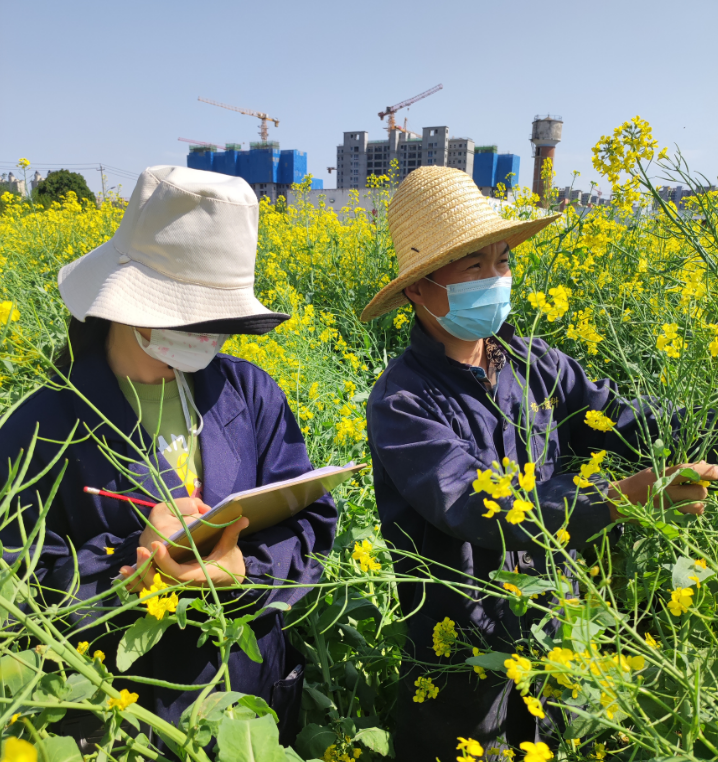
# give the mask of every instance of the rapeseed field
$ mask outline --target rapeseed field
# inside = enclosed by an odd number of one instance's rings
[[[655,505],[620,507],[629,517],[617,546],[598,536],[591,550],[572,555],[568,530],[550,533],[533,507],[534,467],[541,448],[523,470],[507,459],[476,475],[475,490],[514,499],[507,521],[531,527],[554,561],[544,576],[499,571],[480,594],[506,599],[515,613],[532,613],[537,623],[512,654],[477,647],[448,617],[434,629],[433,650],[446,666],[428,669],[416,682],[415,701],[429,704],[441,691],[444,672],[466,671],[466,681],[480,681],[499,671],[515,682],[531,714],[544,718],[546,703],[563,712],[565,725],[554,750],[542,743],[484,748],[472,738],[457,738],[457,758],[545,762],[550,759],[691,760],[718,758],[718,519],[712,494],[702,518],[681,515],[660,497],[674,476],[658,479]],[[680,152],[658,148],[648,123],[636,116],[596,143],[593,166],[612,186],[613,203],[584,210],[569,205],[560,220],[512,252],[512,322],[521,336],[540,338],[579,361],[593,379],[611,378],[627,400],[643,400],[661,429],[631,445],[642,463],[662,476],[671,465],[701,460],[718,437],[713,411],[718,410],[718,195],[704,178],[692,174]],[[407,343],[413,316],[408,306],[366,325],[357,318],[371,297],[395,276],[395,259],[385,214],[393,190],[391,176],[362,191],[340,213],[305,200],[309,181],[298,187],[297,204],[261,202],[256,292],[266,305],[292,317],[266,336],[234,336],[223,350],[258,364],[277,380],[298,419],[314,466],[367,460],[365,405],[374,382]],[[418,561],[413,576],[396,574],[382,536],[369,469],[335,494],[340,511],[337,539],[321,584],[285,615],[293,641],[308,660],[297,750],[282,749],[264,721],[270,714],[260,700],[244,704],[259,760],[375,760],[392,757],[391,713],[405,647],[405,615],[398,606],[397,586],[410,583],[439,584],[430,567]],[[21,567],[0,568],[0,661],[2,724],[7,739],[4,760],[81,759],[52,728],[69,707],[100,715],[109,729],[101,748],[84,759],[158,759],[145,735],[132,742],[120,729],[121,720],[146,722],[186,760],[230,759],[221,741],[217,758],[205,748],[234,701],[203,701],[180,728],[169,727],[142,706],[142,683],[117,692],[102,653],[85,644],[70,646],[68,614],[74,603],[45,607]],[[97,208],[70,196],[46,210],[7,195],[0,221],[0,426],[27,394],[53,377],[52,354],[64,340],[67,315],[56,288],[59,267],[108,240],[122,220],[123,204],[113,197]],[[182,625],[182,585],[166,589],[160,579],[149,602],[130,595],[123,605],[166,627]],[[590,489],[593,474],[617,480],[636,468],[603,451],[574,464],[576,490]],[[501,209],[504,216],[528,219],[543,215],[556,198],[540,199],[525,189]],[[23,476],[21,466],[0,493],[3,521],[14,514]],[[208,605],[198,607],[216,638],[227,637],[233,622]],[[666,200],[660,186],[678,183],[695,191],[680,210]],[[610,432],[617,423],[599,411],[585,410],[587,425]],[[680,436],[672,436],[671,417],[678,412],[684,418]],[[487,499],[485,521],[493,521],[500,506]],[[552,410],[551,396],[539,406]]]

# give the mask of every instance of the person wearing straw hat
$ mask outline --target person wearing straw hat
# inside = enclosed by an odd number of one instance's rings
[[[68,345],[56,363],[75,389],[59,378],[27,399],[7,420],[0,443],[0,463],[5,470],[40,430],[28,474],[40,477],[21,497],[24,527],[32,526],[62,469],[66,468],[46,519],[44,544],[34,575],[47,591],[71,590],[80,602],[110,589],[114,578],[133,577],[132,590],[150,589],[158,573],[170,584],[176,580],[200,587],[208,582],[198,563],[175,563],[160,540],[182,527],[166,502],[145,509],[82,490],[87,486],[132,497],[161,499],[162,491],[137,451],[146,448],[186,521],[198,517],[229,494],[294,477],[311,470],[302,434],[281,390],[267,374],[247,361],[218,353],[229,334],[265,334],[289,317],[266,308],[254,295],[254,270],[258,233],[258,201],[251,187],[241,178],[173,166],[155,166],[142,172],[116,234],[99,247],[62,268],[58,279],[60,293],[71,314]],[[195,627],[169,627],[159,644],[133,664],[132,673],[156,681],[142,686],[139,702],[174,724],[199,694],[185,686],[207,684],[222,667],[226,688],[261,697],[278,712],[281,743],[293,742],[301,700],[303,661],[284,636],[281,609],[300,599],[322,574],[320,558],[331,551],[338,513],[328,494],[291,519],[242,539],[246,518],[228,526],[204,564],[223,601],[247,614],[273,604],[253,624],[262,663],[234,646],[224,667],[212,637],[198,647]],[[74,619],[79,639],[106,653],[106,666],[117,675],[115,657],[121,630],[88,630],[90,611],[79,609]],[[5,561],[13,562],[12,549],[24,545],[17,516],[0,531]],[[64,733],[87,739],[94,728],[66,726]],[[58,462],[55,456],[77,424],[76,434]],[[119,627],[137,619],[134,613],[111,622]],[[267,585],[267,589],[245,588],[247,581]],[[111,598],[102,600],[101,608],[120,604]]]
[[[521,466],[535,461],[535,479],[543,520],[552,533],[562,528],[576,492],[573,473],[563,472],[560,458],[572,453],[585,458],[597,450],[609,450],[630,458],[632,454],[616,434],[635,444],[638,428],[630,405],[617,400],[614,382],[592,382],[578,363],[535,337],[530,348],[507,321],[511,306],[510,250],[559,219],[557,214],[526,221],[506,220],[494,211],[467,174],[452,168],[429,166],[415,170],[401,183],[388,207],[388,222],[398,261],[398,274],[364,309],[361,320],[368,321],[410,302],[416,311],[409,347],[389,364],[372,389],[367,408],[368,437],[373,462],[376,497],[384,536],[393,548],[396,572],[411,574],[415,564],[406,554],[417,553],[436,564],[430,571],[448,581],[465,585],[475,578],[487,584],[498,568],[529,574],[546,572],[546,560],[522,525],[506,521],[510,499],[495,499],[502,512],[489,520],[484,500],[492,495],[473,491],[476,475],[507,457]],[[457,737],[474,738],[486,747],[500,748],[549,739],[554,723],[549,707],[543,720],[533,716],[513,683],[491,671],[480,676],[440,670],[452,660],[438,656],[432,647],[434,628],[448,617],[462,634],[480,648],[515,653],[538,619],[514,614],[506,601],[489,596],[449,593],[444,586],[399,585],[399,596],[403,613],[417,612],[409,620],[408,647],[411,658],[403,665],[396,711],[395,747],[398,759],[431,762],[456,758]],[[605,496],[616,497],[614,488],[598,476],[590,478],[598,489],[580,491],[567,526],[572,548],[579,548],[619,516]],[[701,513],[707,490],[695,484],[671,487],[671,500],[687,500],[681,511]],[[633,502],[645,501],[654,474],[644,471],[619,483],[620,489]],[[615,431],[601,432],[588,427],[576,413],[587,410],[607,411],[617,423]],[[415,695],[415,680],[429,672],[440,691],[430,698]],[[718,479],[718,467],[703,463],[692,465],[706,479]],[[529,431],[524,417],[531,410]]]

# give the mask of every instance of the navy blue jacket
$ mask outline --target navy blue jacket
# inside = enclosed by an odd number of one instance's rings
[[[40,483],[21,496],[23,505],[31,505],[24,515],[26,526],[31,526],[37,513],[35,490],[45,497],[65,459],[68,467],[47,518],[47,533],[36,577],[45,586],[66,592],[73,576],[72,546],[77,554],[80,576],[79,599],[86,599],[108,588],[122,565],[136,562],[136,549],[144,524],[128,504],[82,492],[85,485],[143,497],[103,454],[87,434],[88,426],[119,455],[133,459],[130,447],[72,391],[43,389],[32,395],[10,418],[2,430],[0,441],[0,484],[5,483],[7,466],[29,442],[38,422],[40,435],[29,474],[37,473],[59,450],[55,442],[64,440],[79,419],[77,434],[61,460]],[[230,493],[294,477],[311,469],[302,435],[282,391],[264,371],[241,359],[219,354],[206,369],[194,374],[195,402],[205,422],[200,438],[205,503],[213,505]],[[273,601],[296,602],[307,590],[281,588],[279,580],[313,583],[320,579],[323,567],[308,554],[326,555],[332,546],[338,513],[328,494],[288,521],[239,540],[250,581],[276,586],[269,593],[239,589],[222,595],[255,606]],[[275,612],[263,615],[254,625],[264,662],[259,665],[237,650],[232,652],[229,664],[232,689],[261,696],[282,712],[287,701],[297,710],[302,680],[284,681],[299,663],[282,632],[282,616]],[[198,629],[170,627],[157,647],[131,667],[130,672],[182,684],[207,683],[219,665],[219,651],[209,642],[197,649]],[[70,379],[82,394],[125,434],[138,441],[137,419],[102,354],[92,354],[77,360]],[[137,685],[141,703],[169,721],[175,721],[197,694]],[[188,495],[179,477],[162,455],[158,456],[166,485],[178,497]],[[112,672],[117,636],[105,635],[91,646],[105,651]],[[21,545],[15,521],[0,532],[4,549]],[[160,500],[147,476],[146,465],[131,466],[154,497]],[[83,640],[100,633],[84,631]],[[116,548],[109,556],[104,547]]]
[[[502,568],[532,574],[546,571],[546,557],[527,535],[528,522],[513,526],[504,519],[512,499],[498,500],[505,512],[492,519],[483,516],[485,493],[472,495],[476,473],[507,456],[523,467],[529,460],[536,463],[537,489],[543,521],[554,534],[565,522],[565,500],[572,505],[576,487],[566,461],[573,455],[587,460],[593,451],[604,449],[632,460],[632,453],[614,433],[596,431],[584,424],[585,410],[607,411],[618,430],[635,447],[639,427],[630,404],[618,398],[615,384],[607,380],[592,382],[576,361],[538,339],[530,346],[506,323],[498,334],[509,346],[507,365],[501,370],[493,397],[468,366],[447,358],[442,344],[434,340],[415,321],[408,349],[390,363],[372,390],[367,407],[368,435],[373,461],[376,496],[384,537],[400,551],[417,552],[434,563],[432,571],[438,578],[469,585],[467,574],[489,583],[489,573]],[[394,738],[397,758],[426,762],[455,757],[456,736],[476,738],[486,747],[548,739],[553,715],[540,722],[529,714],[513,683],[495,672],[481,680],[472,673],[431,670],[448,662],[431,649],[434,625],[448,615],[474,644],[512,653],[538,616],[531,611],[521,618],[512,613],[506,601],[482,596],[477,587],[462,596],[439,585],[399,584],[399,598],[405,615],[422,608],[409,619],[408,651],[419,664],[404,660],[395,714],[396,728]],[[611,522],[603,496],[608,486],[604,478],[591,477],[598,490],[582,490],[568,524],[572,548],[579,548]],[[437,698],[420,703],[413,702],[414,680],[428,671],[440,689]],[[396,553],[394,570],[410,574],[416,563]],[[643,408],[651,432],[658,428],[646,403],[633,402],[634,409]],[[680,426],[679,414],[673,414],[674,433]],[[461,663],[467,652],[451,657]]]
[[[543,519],[553,533],[565,522],[565,498],[571,505],[575,491],[574,473],[565,471],[566,456],[573,455],[588,459],[592,451],[604,449],[627,457],[630,453],[614,432],[603,433],[585,425],[583,411],[609,409],[617,428],[630,442],[636,438],[636,421],[630,405],[617,399],[615,384],[606,380],[591,382],[577,361],[535,339],[528,365],[527,340],[514,336],[513,328],[505,323],[499,335],[510,345],[509,360],[499,376],[494,399],[468,367],[447,358],[442,344],[434,340],[415,321],[408,349],[390,363],[371,392],[367,412],[369,442],[373,459],[376,495],[384,536],[400,550],[415,551],[449,568],[437,571],[438,576],[465,583],[466,579],[452,569],[489,581],[489,573],[500,568],[504,551],[499,525],[508,551],[503,568],[531,573],[545,571],[545,560],[526,533],[527,523],[512,525],[505,520],[506,511],[493,519],[483,518],[485,493],[471,495],[477,470],[491,469],[491,463],[507,456],[523,467],[528,460],[536,462],[537,487]],[[423,614],[437,621],[449,616],[463,626],[474,626],[490,642],[503,631],[511,640],[519,636],[518,622],[503,601],[447,595],[443,588],[429,587]],[[610,523],[609,507],[594,490],[582,490],[568,525],[572,547],[577,548]],[[421,601],[422,586],[399,586],[403,611],[412,611]],[[398,560],[398,571],[408,571],[412,562]],[[594,483],[605,492],[607,482],[594,476]],[[519,423],[531,431],[525,442]],[[510,507],[510,499],[498,500],[504,509]]]

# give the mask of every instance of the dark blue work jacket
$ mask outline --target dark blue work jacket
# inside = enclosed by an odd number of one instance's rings
[[[84,600],[110,587],[121,566],[135,564],[137,544],[145,524],[128,504],[82,492],[85,485],[142,497],[87,435],[90,429],[120,457],[136,460],[129,446],[73,391],[43,388],[26,400],[3,427],[0,439],[0,484],[5,483],[7,466],[29,442],[38,423],[41,440],[37,442],[29,474],[37,473],[58,451],[57,442],[66,439],[76,422],[80,422],[72,445],[44,478],[21,496],[27,528],[37,515],[35,491],[45,498],[65,460],[68,466],[47,517],[45,543],[36,575],[43,586],[66,592],[73,578],[73,547],[76,552],[80,577],[77,597]],[[205,422],[200,437],[205,502],[212,506],[230,493],[294,477],[312,469],[302,436],[282,391],[264,371],[241,359],[219,354],[207,368],[194,374],[195,402]],[[286,522],[239,540],[250,581],[276,586],[268,592],[237,590],[220,595],[255,606],[279,600],[291,605],[306,593],[301,588],[281,589],[281,581],[315,583],[322,575],[322,565],[308,556],[328,554],[332,546],[338,513],[328,494]],[[237,649],[230,654],[229,669],[232,689],[264,697],[282,713],[297,714],[301,691],[297,658],[283,636],[281,615],[272,610],[254,623],[264,663],[255,663]],[[219,651],[209,642],[197,648],[198,628],[172,626],[158,645],[130,668],[130,673],[182,684],[207,683],[219,667]],[[138,422],[103,354],[91,354],[76,361],[70,378],[82,395],[127,435],[139,444]],[[196,697],[197,693],[134,685],[142,703],[167,720],[176,722],[182,712]],[[165,484],[178,497],[188,495],[178,475],[160,454],[159,459]],[[90,647],[105,651],[112,672],[117,636],[102,636]],[[22,545],[15,521],[0,532],[3,549]],[[146,465],[132,465],[141,483],[147,475]],[[77,640],[90,640],[101,633],[86,630]],[[150,479],[145,479],[147,490],[159,500]],[[78,627],[87,624],[87,611],[77,619]],[[110,599],[103,606],[118,605]],[[109,556],[104,548],[115,548]],[[145,443],[152,440],[143,432]]]
[[[505,323],[498,335],[508,344],[508,357],[493,393],[487,390],[470,367],[447,358],[442,344],[429,337],[417,320],[412,329],[410,346],[387,367],[372,390],[367,407],[368,435],[373,462],[376,497],[384,536],[398,551],[417,553],[429,560],[432,573],[441,579],[469,586],[462,596],[438,584],[399,583],[399,596],[404,615],[415,612],[409,620],[408,652],[419,664],[404,662],[396,711],[395,745],[398,758],[422,762],[453,758],[457,736],[473,737],[486,746],[544,739],[552,717],[539,722],[528,713],[512,682],[491,672],[484,681],[467,672],[432,672],[439,696],[420,704],[413,701],[414,679],[447,661],[436,656],[431,646],[434,625],[449,616],[474,644],[512,653],[536,617],[513,615],[506,601],[483,596],[470,577],[489,583],[490,573],[501,568],[532,574],[546,571],[546,557],[527,534],[528,522],[513,526],[504,519],[512,498],[498,500],[504,512],[492,519],[484,517],[486,493],[472,494],[477,471],[489,469],[505,456],[523,466],[530,461],[536,463],[537,489],[543,521],[552,533],[562,527],[575,493],[574,474],[566,469],[567,455],[588,459],[592,451],[605,449],[628,457],[629,451],[614,432],[602,433],[584,424],[584,410],[607,411],[626,440],[635,443],[637,428],[631,406],[617,398],[615,384],[605,380],[593,383],[575,360],[535,339],[530,350],[527,340],[515,336],[513,327]],[[572,548],[579,548],[611,522],[605,500],[606,480],[593,476],[597,490],[582,490],[568,522]],[[395,571],[410,574],[418,565],[415,561],[395,553]],[[466,653],[451,658],[463,662]]]
[[[510,347],[508,362],[499,375],[494,397],[476,378],[470,367],[446,358],[443,345],[433,339],[415,321],[409,348],[389,365],[376,384],[367,403],[368,435],[373,460],[376,495],[384,536],[400,550],[416,552],[448,568],[435,567],[436,575],[466,584],[468,579],[451,569],[489,581],[489,573],[500,568],[504,551],[499,526],[508,550],[503,568],[530,573],[545,570],[545,559],[526,533],[527,523],[512,525],[504,519],[512,499],[498,500],[505,512],[493,519],[483,518],[485,493],[472,495],[475,475],[506,456],[523,467],[528,460],[536,463],[537,488],[543,519],[553,533],[565,523],[565,499],[571,506],[575,492],[574,475],[563,467],[568,454],[588,459],[592,451],[603,449],[627,456],[627,449],[614,432],[602,433],[584,424],[584,410],[609,410],[617,430],[630,441],[635,440],[636,421],[630,405],[617,400],[615,384],[606,380],[593,383],[575,360],[535,339],[528,359],[528,344],[505,323],[499,335]],[[513,641],[520,633],[519,623],[503,601],[457,596],[438,586],[428,587],[422,613],[437,622],[447,615],[461,625],[474,628],[491,643],[501,636]],[[608,506],[594,490],[581,490],[568,525],[572,547],[577,548],[610,523]],[[400,584],[399,593],[404,613],[420,605],[423,587]],[[404,559],[395,562],[399,571],[408,571],[413,562]],[[593,477],[598,488],[605,491],[606,481]]]

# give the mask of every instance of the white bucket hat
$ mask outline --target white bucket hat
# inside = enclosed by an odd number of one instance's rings
[[[120,225],[112,239],[62,268],[57,276],[60,294],[73,316],[83,322],[89,315],[136,327],[165,328],[197,332],[262,334],[270,331],[290,316],[268,310],[254,296],[254,272],[258,233],[259,205],[253,189],[242,178],[175,166],[157,166],[146,169],[140,176]]]

